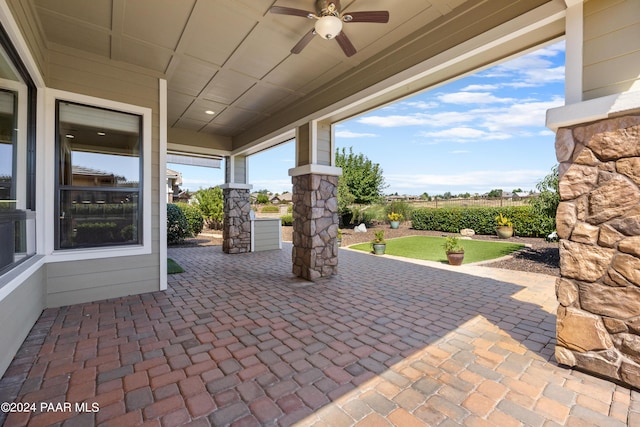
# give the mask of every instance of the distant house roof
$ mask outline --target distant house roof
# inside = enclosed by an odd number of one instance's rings
[[[171,179],[175,180],[174,185],[178,185],[176,186],[182,185],[182,175],[180,172],[167,168],[166,171],[167,179]]]
[[[287,192],[280,195],[272,196],[270,200],[273,204],[273,202],[283,202],[287,203],[292,202],[292,193]]]

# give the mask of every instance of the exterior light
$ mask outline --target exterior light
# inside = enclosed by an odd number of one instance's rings
[[[96,133],[100,136],[105,136],[106,134],[105,132],[101,131],[100,131]]]
[[[331,39],[338,35],[342,30],[342,21],[338,17],[331,15],[327,15],[329,16],[324,16],[318,19],[315,24],[315,30],[318,35],[325,39]]]
[[[215,113],[214,111],[210,110],[206,110],[205,113],[209,115],[214,115]]]

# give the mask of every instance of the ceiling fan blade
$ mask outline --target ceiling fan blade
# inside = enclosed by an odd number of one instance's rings
[[[295,54],[299,54],[309,43],[313,38],[315,35],[315,30],[313,29],[306,34],[291,50],[291,53]]]
[[[389,19],[389,11],[363,11],[361,12],[353,12],[344,14],[342,18],[344,22],[355,22],[378,23],[388,23]]]
[[[297,16],[308,18],[310,14],[315,16],[314,13],[307,11],[293,8],[278,6],[272,6],[269,11],[275,14],[279,14]]]
[[[341,31],[335,38],[335,39],[338,43],[347,57],[350,57],[354,55],[357,51],[356,49],[343,31]]]

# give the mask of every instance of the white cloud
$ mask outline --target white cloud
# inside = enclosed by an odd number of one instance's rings
[[[524,131],[524,128],[535,126],[540,127],[544,126],[546,118],[546,111],[551,108],[557,107],[563,105],[563,100],[558,97],[548,101],[544,101],[516,103],[500,111],[496,111],[492,114],[486,114],[481,126],[493,132],[505,132]]]
[[[420,101],[417,101],[413,102],[404,102],[399,105],[405,105],[412,108],[425,109],[432,109],[436,107],[438,107],[439,103],[432,101],[433,102]]]
[[[472,140],[494,140],[499,139],[499,140],[511,138],[512,135],[494,132],[487,132],[478,129],[466,127],[457,127],[449,129],[436,131],[425,131],[418,134],[420,136],[430,138],[440,138],[457,141],[464,142]]]
[[[512,98],[500,98],[495,96],[488,92],[470,92],[463,91],[439,95],[438,99],[445,103],[460,104],[482,104],[505,103],[510,103],[515,100]]]
[[[528,54],[508,61],[479,74],[480,77],[509,79],[514,81],[507,83],[503,83],[503,86],[512,87],[532,87],[541,86],[548,83],[560,82],[564,81],[564,66],[555,67],[551,58],[555,59],[558,55],[562,55],[565,49],[564,42],[560,42],[553,45],[540,49]]]
[[[385,175],[385,180],[389,186],[399,192],[415,193],[451,191],[455,193],[462,191],[485,192],[495,188],[510,189],[514,188],[531,189],[535,188],[535,184],[547,175],[548,171],[534,170],[509,170],[501,171],[497,170],[475,171],[465,173],[445,175],[441,174],[395,174]]]
[[[336,137],[347,138],[357,138],[374,137],[378,137],[378,135],[371,133],[361,133],[353,132],[348,130],[344,130],[342,131],[338,131],[335,133]]]
[[[391,127],[416,126],[450,126],[456,124],[460,124],[469,122],[475,119],[475,116],[465,112],[458,112],[451,111],[430,114],[422,113],[415,113],[406,115],[374,116],[366,116],[357,120],[359,123],[386,128]]]
[[[481,91],[494,90],[499,88],[500,86],[496,84],[473,84],[465,87],[460,90],[466,92],[471,91]]]

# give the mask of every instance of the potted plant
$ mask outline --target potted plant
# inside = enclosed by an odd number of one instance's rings
[[[338,229],[337,233],[337,237],[336,239],[338,247],[342,246],[341,245],[343,233],[341,229]]]
[[[445,250],[449,264],[454,265],[461,265],[463,261],[464,257],[464,247],[460,243],[458,238],[454,236],[450,237],[447,237],[443,246]]]
[[[397,229],[403,217],[403,215],[399,213],[396,213],[392,211],[392,212],[388,214],[388,218],[390,222],[390,225],[392,229]]]
[[[495,217],[496,223],[497,223],[496,230],[498,237],[505,239],[512,237],[513,233],[513,225],[510,219],[506,217],[500,212],[498,216]]]
[[[375,232],[375,236],[371,243],[372,245],[373,250],[374,254],[378,255],[382,255],[385,253],[386,247],[386,242],[384,238],[384,230],[380,230],[380,231]]]

